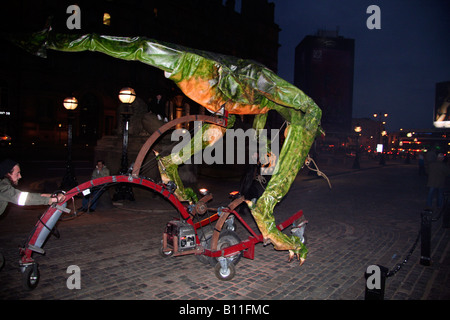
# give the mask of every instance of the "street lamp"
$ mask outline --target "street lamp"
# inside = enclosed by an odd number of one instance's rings
[[[121,165],[120,174],[128,174],[128,141],[129,121],[132,114],[130,107],[135,100],[136,96],[134,89],[129,87],[126,87],[121,89],[118,96],[120,101],[124,104],[125,110],[121,112],[122,119],[123,135],[122,153],[121,160]],[[134,201],[134,195],[131,187],[127,184],[122,183],[117,186],[116,191],[114,195],[113,200],[127,200]]]
[[[352,169],[360,169],[359,152],[359,137],[361,130],[362,132],[362,127],[358,124],[357,124],[354,129],[354,130],[356,134],[356,147],[355,158]]]
[[[128,171],[128,159],[127,155],[128,145],[128,137],[129,121],[132,114],[130,107],[135,100],[136,96],[134,89],[129,87],[121,89],[118,96],[120,101],[124,104],[125,110],[121,112],[122,117],[123,131],[123,139],[122,152],[121,165],[121,169],[120,173],[125,175]]]
[[[74,97],[69,97],[64,100],[63,104],[68,113],[68,135],[67,148],[68,152],[66,166],[66,171],[65,175],[61,184],[61,189],[65,190],[70,189],[78,185],[77,181],[75,177],[73,168],[72,163],[72,128],[73,116],[72,112],[77,108],[78,104],[78,100]]]
[[[65,99],[64,98],[63,106],[68,110],[75,110],[77,108],[78,104],[78,100],[74,97],[69,97]]]
[[[122,88],[119,93],[119,99],[122,103],[127,104],[132,104],[134,101],[136,97],[136,95],[134,89],[130,87],[124,87],[126,88]]]
[[[388,116],[388,114],[386,113],[375,113],[372,115],[376,118],[379,117],[383,117],[387,118]]]
[[[386,121],[382,119],[388,117],[388,113],[384,113],[380,112],[379,113],[375,113],[373,114],[374,118],[378,118],[379,124],[380,136],[379,134],[380,143],[383,147],[383,150],[381,151],[379,164],[381,165],[385,165],[386,164],[385,159],[385,148],[386,150],[385,140],[387,136],[387,134],[383,127],[386,123]]]
[[[383,145],[383,149],[381,155],[380,154],[380,159],[379,164],[381,165],[385,165],[386,163],[385,158],[386,146],[386,142],[388,134],[386,130],[382,130],[384,131],[381,131],[381,144]]]

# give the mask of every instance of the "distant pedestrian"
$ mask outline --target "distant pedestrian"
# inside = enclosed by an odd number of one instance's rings
[[[436,193],[437,199],[437,208],[443,208],[444,190],[446,181],[446,177],[450,175],[450,167],[444,163],[444,154],[440,153],[437,156],[436,161],[430,163],[428,169],[428,180],[427,185],[429,189],[427,200],[427,207],[431,208],[433,204],[433,200]]]
[[[149,107],[149,111],[157,115],[158,120],[166,122],[168,122],[166,107],[167,109],[167,105],[166,99],[161,95],[163,94],[158,94],[152,99],[151,99]]]
[[[93,187],[90,194],[84,197],[82,201],[82,207],[78,210],[85,212],[87,211],[94,212],[98,201],[101,195],[103,194],[104,190],[103,188]],[[110,176],[110,170],[106,166],[104,160],[98,160],[96,167],[93,171],[92,175],[92,179],[96,179],[98,178]]]
[[[432,149],[426,152],[425,157],[425,168],[427,175],[429,171],[429,164],[435,162],[437,158],[437,154],[435,150],[435,148]]]

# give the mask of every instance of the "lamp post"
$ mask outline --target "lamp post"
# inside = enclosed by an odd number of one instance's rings
[[[358,123],[354,129],[354,130],[356,134],[356,147],[355,158],[352,169],[360,169],[359,150],[359,137],[360,133],[362,130],[361,126]]]
[[[121,163],[120,174],[128,174],[128,141],[129,121],[132,114],[131,109],[131,104],[135,101],[136,95],[134,89],[129,87],[127,87],[120,90],[119,95],[119,100],[124,104],[124,109],[121,113],[122,118],[123,136]],[[116,188],[116,192],[113,197],[113,200],[127,200],[134,201],[134,195],[131,187],[127,184],[121,183]]]
[[[375,113],[373,114],[374,118],[377,118],[379,122],[379,129],[380,133],[379,135],[380,143],[383,147],[383,150],[381,151],[379,163],[381,165],[385,165],[385,147],[386,147],[384,142],[387,135],[386,131],[384,130],[384,126],[387,122],[382,118],[387,118],[389,114],[380,112],[379,113]]]
[[[68,135],[67,148],[68,152],[66,166],[66,171],[65,175],[61,184],[61,189],[66,190],[71,189],[78,185],[77,181],[75,177],[73,168],[72,163],[72,128],[73,116],[72,112],[76,109],[78,105],[78,100],[74,97],[69,97],[64,100],[63,104],[66,110],[68,110]]]
[[[384,131],[381,131],[381,142],[383,146],[383,150],[381,156],[380,155],[380,160],[379,164],[381,165],[385,165],[386,164],[385,159],[386,149],[386,145],[387,135],[388,135],[386,130],[382,130]]]

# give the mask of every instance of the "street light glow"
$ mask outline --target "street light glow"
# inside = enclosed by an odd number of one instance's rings
[[[121,89],[119,94],[119,98],[122,103],[126,103],[129,104],[133,103],[136,97],[136,95],[134,89],[130,87],[126,87]]]
[[[74,97],[69,97],[65,99],[64,98],[63,106],[68,110],[72,110],[76,109],[78,104],[78,100]]]

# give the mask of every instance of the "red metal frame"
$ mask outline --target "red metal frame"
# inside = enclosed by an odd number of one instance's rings
[[[232,210],[227,212],[231,212],[252,235],[246,240],[242,241],[239,243],[221,250],[214,250],[204,249],[203,254],[210,257],[225,257],[234,255],[238,252],[242,251],[244,257],[250,259],[254,259],[254,245],[264,240],[262,234],[256,234],[251,228],[242,218],[236,211]],[[281,231],[293,223],[295,220],[300,219],[303,214],[302,209],[285,221],[276,227]],[[209,219],[208,217],[197,224],[199,224]],[[224,211],[228,211],[225,208]]]
[[[191,254],[203,255],[215,258],[232,256],[241,251],[244,258],[254,259],[255,249],[255,244],[264,241],[262,234],[257,234],[242,218],[234,209],[245,199],[237,198],[226,207],[221,209],[211,216],[199,222],[194,223],[192,219],[197,215],[201,215],[209,211],[205,204],[213,197],[209,194],[203,198],[192,208],[187,209],[164,184],[158,184],[150,180],[138,177],[143,160],[153,144],[162,134],[179,123],[190,121],[203,121],[226,127],[229,113],[225,112],[224,117],[220,118],[202,115],[192,115],[176,119],[164,125],[146,140],[137,157],[133,169],[132,175],[121,175],[104,177],[88,181],[77,186],[67,192],[65,201],[59,204],[59,208],[54,205],[50,206],[39,219],[24,246],[20,249],[21,261],[21,267],[35,263],[32,257],[33,252],[44,253],[42,249],[35,245],[37,240],[42,247],[47,237],[51,234],[50,227],[55,223],[55,219],[61,214],[61,206],[78,194],[89,188],[112,183],[130,183],[145,186],[159,193],[171,202],[181,215],[183,220],[194,227],[196,238],[196,245],[194,249],[178,252],[177,236],[174,236],[172,251],[168,246],[167,233],[163,233],[163,252],[171,252],[176,256]],[[220,233],[229,214],[233,214],[251,235],[248,239],[226,248],[217,250]],[[203,248],[196,230],[214,222],[215,223],[209,249]],[[285,221],[276,226],[281,231],[302,216],[304,212],[300,210]],[[59,214],[53,218],[50,225],[49,221],[55,213]],[[45,227],[45,232],[41,234]]]
[[[194,225],[194,224],[187,210],[182,204],[164,185],[155,183],[149,180],[125,175],[120,175],[116,176],[111,176],[94,179],[81,184],[66,192],[66,200],[58,205],[64,204],[76,195],[87,189],[97,186],[99,186],[110,183],[130,183],[145,186],[161,194],[171,202],[180,213],[183,218],[189,224]],[[45,225],[57,210],[55,206],[51,206],[44,213],[37,222],[30,236],[24,246],[20,251],[22,263],[30,263],[34,262],[31,256],[33,252],[29,247],[29,245],[34,246],[38,238],[40,233],[47,226]]]
[[[242,250],[244,258],[254,259],[254,248],[255,244],[263,241],[263,235],[255,233],[236,211],[225,208],[221,209],[221,214],[217,213],[199,222],[194,223],[186,207],[162,184],[158,184],[147,179],[124,175],[118,175],[99,178],[88,181],[77,186],[67,192],[65,201],[59,205],[61,205],[69,200],[74,196],[83,191],[90,188],[110,183],[130,183],[145,186],[161,194],[172,203],[179,212],[184,220],[193,226],[196,233],[196,241],[199,246],[200,241],[197,235],[197,229],[219,220],[216,224],[214,229],[217,234],[216,242],[224,221],[229,214],[233,214],[247,230],[252,235],[247,239],[237,244],[220,250],[214,250],[214,242],[210,250],[203,247],[203,251],[193,250],[178,255],[193,254],[203,254],[209,257],[222,257],[231,256]],[[28,246],[34,246],[40,233],[54,213],[58,210],[55,206],[51,206],[39,219],[25,245],[20,252],[22,256],[21,261],[23,264],[35,262],[31,256],[33,252]],[[280,231],[284,229],[302,216],[303,212],[300,210],[285,221],[277,226]],[[224,219],[220,219],[221,215],[225,215]]]

